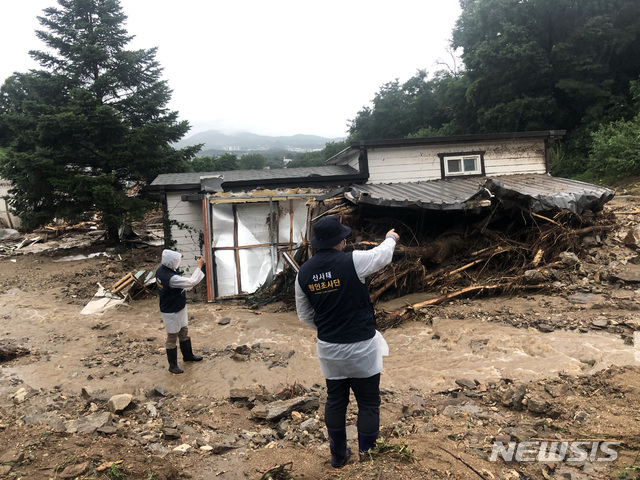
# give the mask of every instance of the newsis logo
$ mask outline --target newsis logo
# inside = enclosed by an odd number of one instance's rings
[[[590,440],[560,441],[539,441],[510,442],[506,445],[502,442],[494,442],[490,460],[494,462],[500,457],[506,462],[516,461],[521,462],[560,462],[564,461],[571,462],[589,461],[608,462],[615,461],[619,453],[611,447],[619,446],[621,442],[613,441],[594,441]]]

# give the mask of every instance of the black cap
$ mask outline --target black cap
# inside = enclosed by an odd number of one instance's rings
[[[314,236],[311,242],[312,246],[317,249],[325,249],[332,248],[345,238],[351,233],[351,228],[341,224],[337,216],[326,216],[316,222],[313,228],[314,232]]]

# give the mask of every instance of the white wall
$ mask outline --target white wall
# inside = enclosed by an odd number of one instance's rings
[[[178,193],[167,193],[167,206],[169,214],[169,219],[171,223],[171,239],[174,243],[171,248],[182,254],[183,258],[180,267],[186,273],[190,273],[197,267],[195,258],[204,254],[204,250],[201,250],[199,243],[203,229],[202,202],[185,202],[180,199],[183,192]]]
[[[437,154],[473,152],[484,151],[484,162],[486,175],[502,175],[532,173],[546,173],[543,139],[516,139],[492,142],[443,145],[426,145],[422,146],[367,149],[370,178],[367,183],[381,183],[412,182],[434,180],[441,179],[440,159]],[[357,168],[357,158],[349,163],[352,167]]]
[[[20,219],[9,212],[9,208],[7,199],[3,197],[9,196],[8,191],[11,187],[11,183],[8,181],[0,178],[0,217],[3,223],[9,227],[14,229],[20,226]]]

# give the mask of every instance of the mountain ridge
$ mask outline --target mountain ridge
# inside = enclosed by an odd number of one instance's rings
[[[206,130],[195,134],[176,143],[177,148],[181,148],[198,144],[203,144],[202,151],[219,150],[232,152],[237,151],[264,151],[272,149],[279,149],[295,151],[311,151],[323,149],[328,142],[341,141],[345,138],[329,138],[315,135],[301,134],[286,136],[270,136],[244,132],[224,133],[218,130]]]

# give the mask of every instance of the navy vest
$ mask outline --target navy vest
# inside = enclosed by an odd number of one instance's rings
[[[346,253],[333,249],[324,249],[319,251],[310,259],[302,265],[298,274],[298,282],[314,309],[314,323],[317,328],[318,339],[332,343],[352,343],[369,339],[375,335],[376,324],[373,308],[367,287],[361,282],[356,273],[351,253]]]
[[[186,293],[184,289],[180,288],[170,288],[170,282],[171,278],[178,273],[163,265],[156,270],[156,283],[159,294],[160,311],[163,313],[175,313],[181,311],[186,305]]]

